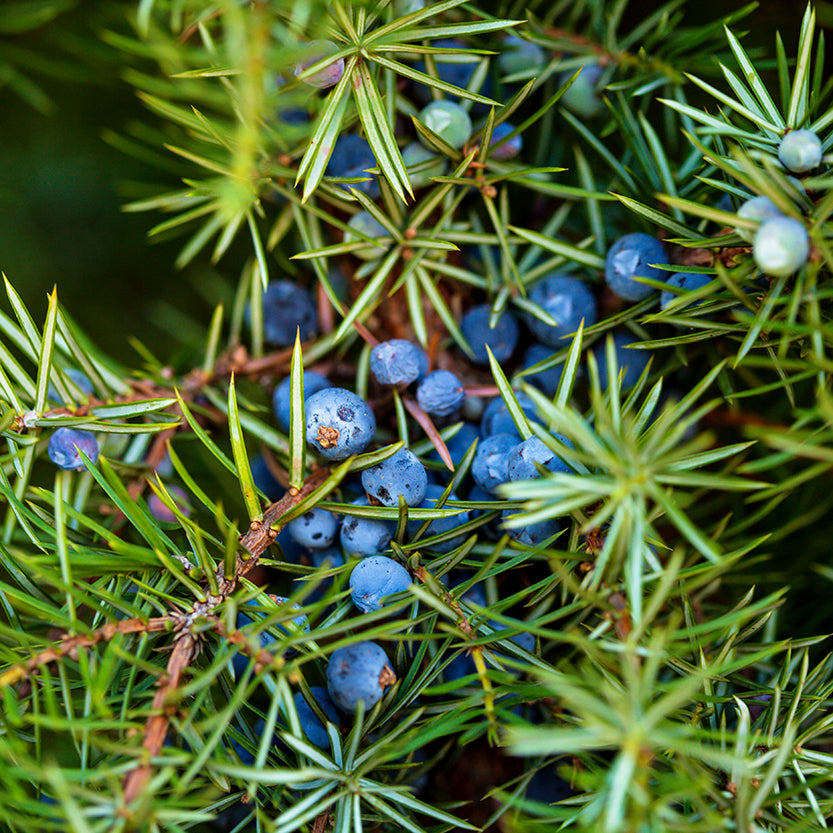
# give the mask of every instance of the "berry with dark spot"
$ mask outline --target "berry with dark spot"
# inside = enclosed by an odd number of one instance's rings
[[[340,541],[346,554],[362,557],[375,555],[385,552],[389,547],[396,529],[396,524],[390,521],[369,517],[365,517],[354,515],[345,515],[342,520],[340,530]],[[362,496],[351,503],[356,506],[369,506],[369,502],[366,496]]]
[[[570,472],[570,468],[537,436],[532,436],[513,447],[507,454],[508,462],[508,479],[512,481],[521,480],[536,479],[542,477],[535,464],[539,464],[552,472]],[[572,448],[573,444],[569,439],[560,434],[553,435],[563,444]]]
[[[700,273],[672,273],[666,283],[670,286],[690,292],[705,286],[713,280],[712,276]],[[668,291],[661,292],[661,308],[666,309],[675,299],[680,297],[679,294]]]
[[[385,506],[398,506],[400,496],[410,506],[416,506],[424,499],[427,483],[427,474],[424,466],[410,450],[403,448],[389,458],[361,472],[362,485],[369,496],[374,498]]]
[[[296,542],[305,547],[312,549],[318,549],[330,547],[338,534],[339,522],[337,516],[328,510],[314,507],[299,517],[294,519],[287,524],[287,528],[290,535]]]
[[[376,428],[375,416],[367,403],[354,393],[342,388],[326,388],[305,399],[306,431],[306,441],[327,460],[341,460],[364,451],[370,443]]]

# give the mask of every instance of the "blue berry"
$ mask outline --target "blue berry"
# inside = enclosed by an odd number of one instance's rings
[[[332,699],[339,708],[348,713],[355,712],[362,701],[366,710],[371,709],[383,696],[385,689],[395,682],[396,677],[384,651],[377,643],[365,641],[337,649],[331,655],[326,671],[327,687]]]
[[[294,519],[287,524],[289,534],[298,544],[311,549],[320,549],[330,547],[338,534],[339,524],[337,516],[328,510],[314,507],[299,517]]]
[[[533,547],[554,536],[561,531],[561,522],[556,519],[549,519],[531,524],[527,524],[521,527],[508,528],[504,526],[511,539],[527,546]],[[501,518],[505,522],[508,518],[517,516],[517,509],[508,509],[503,511]]]
[[[795,173],[805,173],[817,167],[821,163],[823,151],[821,140],[812,130],[800,129],[787,132],[780,142],[778,148],[778,157],[785,168]]]
[[[447,533],[469,522],[469,513],[462,509],[458,514],[432,520],[423,536],[427,538]],[[429,484],[426,489],[426,497],[418,508],[435,508],[438,501],[444,491],[444,487],[437,484]],[[430,549],[436,552],[445,553],[449,552],[462,544],[466,538],[462,535],[458,535],[446,540],[431,544]],[[408,534],[413,535],[423,522],[419,520],[408,521]],[[455,494],[451,493],[447,500],[458,500]]]
[[[479,443],[472,463],[471,472],[474,481],[483,489],[492,494],[498,486],[508,480],[508,453],[517,443],[517,436],[509,433],[497,433],[487,437]]]
[[[703,287],[711,282],[712,277],[708,275],[700,273],[672,273],[666,283],[671,286],[690,292]],[[665,309],[680,295],[667,291],[663,291],[660,296],[661,300],[661,308]]]
[[[344,58],[339,58],[323,68],[318,72],[304,79],[304,83],[321,89],[333,86],[341,79],[344,71]],[[335,43],[325,40],[315,40],[306,45],[306,52],[310,55],[307,59],[295,65],[293,72],[297,78],[307,68],[323,59],[328,55],[338,51],[338,47]]]
[[[509,75],[530,70],[537,71],[543,67],[546,60],[544,51],[539,45],[523,39],[515,35],[509,35],[503,40],[500,54],[497,58],[498,68],[504,75]]]
[[[352,601],[358,609],[365,613],[379,610],[383,607],[385,598],[390,595],[405,591],[412,583],[409,573],[403,566],[393,559],[383,556],[370,556],[358,562],[351,572],[349,583]]]
[[[177,517],[173,512],[161,499],[156,493],[152,493],[148,498],[148,509],[151,515],[159,521],[173,523],[177,522]],[[190,501],[186,491],[175,485],[168,485],[167,490],[176,505],[186,517],[190,517],[191,511]]]
[[[768,196],[758,195],[745,201],[739,208],[737,214],[741,218],[763,222],[774,217],[785,216]],[[736,233],[744,239],[751,242],[755,235],[757,229],[748,229],[741,227],[735,227]]]
[[[390,232],[367,211],[362,210],[353,215],[347,223],[348,227],[343,239],[344,243],[360,241],[364,238],[359,235],[371,238],[390,238]],[[385,254],[387,250],[386,245],[377,245],[367,244],[351,253],[363,260],[372,260],[377,259]]]
[[[520,438],[519,433],[506,404],[501,397],[495,397],[486,407],[483,413],[480,426],[481,437],[486,437],[500,433],[511,434],[516,437],[516,443]],[[515,391],[515,397],[521,409],[529,421],[540,423],[540,419],[537,415],[533,401],[528,395],[520,391]]]
[[[291,397],[291,377],[286,377],[274,390],[272,400],[273,409],[279,426],[287,433],[290,427],[292,402]],[[304,399],[319,391],[333,386],[325,376],[314,371],[304,371],[303,380]]]
[[[797,271],[807,261],[810,251],[810,240],[806,229],[802,223],[792,218],[784,216],[770,219],[763,223],[756,234],[753,243],[753,257],[762,272],[777,277],[786,277]]]
[[[465,391],[459,379],[452,372],[445,370],[436,370],[426,375],[419,384],[416,394],[419,407],[431,416],[444,417],[452,415],[462,406],[465,399]]]
[[[471,116],[460,105],[450,101],[433,101],[421,110],[418,117],[421,122],[451,146],[458,149],[462,147],[470,137],[472,130]]]
[[[305,402],[306,426],[306,441],[327,460],[341,460],[364,451],[370,443],[376,428],[375,416],[367,403],[354,393],[342,388],[326,388],[307,398]]]
[[[498,317],[494,327],[489,327],[492,308],[490,304],[481,304],[470,308],[460,320],[460,329],[472,350],[472,359],[476,364],[489,365],[487,345],[491,350],[497,361],[501,363],[508,361],[511,357],[519,340],[519,326],[513,314],[507,310]]]
[[[333,151],[326,168],[325,173],[330,176],[340,178],[366,178],[365,182],[338,185],[346,190],[354,188],[374,199],[380,195],[378,183],[372,174],[365,173],[368,169],[377,167],[377,161],[369,144],[364,138],[354,134],[344,134],[337,139]]]
[[[559,100],[562,105],[579,117],[586,119],[596,118],[604,112],[605,106],[596,88],[605,70],[597,64],[592,63],[583,67],[579,75]],[[572,71],[561,77],[562,84],[572,75]]]
[[[345,515],[342,521],[340,529],[340,541],[346,554],[362,557],[375,555],[385,552],[389,547],[396,529],[396,525],[390,521],[375,518]],[[352,502],[355,506],[369,506],[369,502],[365,495]]]
[[[432,151],[418,142],[411,142],[402,149],[402,159],[407,168],[411,184],[414,189],[430,185],[432,177],[440,176],[444,173],[446,166],[444,158],[438,156]],[[412,170],[418,166],[420,166],[420,170]],[[431,160],[431,164],[426,164]]]
[[[87,456],[93,464],[97,462],[99,451],[98,444],[93,434],[88,431],[66,427],[58,428],[51,434],[48,445],[48,457],[58,467],[65,470],[84,470],[84,464],[81,456],[81,452]]]
[[[387,459],[362,471],[361,477],[362,485],[369,496],[374,498],[385,506],[398,506],[400,497],[410,506],[416,506],[424,499],[427,482],[427,474],[424,466],[410,450],[403,448]]]
[[[512,481],[535,479],[542,477],[537,468],[536,463],[553,472],[571,472],[570,467],[565,463],[537,436],[532,436],[516,445],[507,453],[508,471],[508,479]],[[553,435],[563,444],[571,448],[573,444],[569,439],[560,434]]]
[[[328,571],[336,567],[342,566],[345,562],[340,546],[336,544],[328,548],[310,549],[306,554],[315,570]],[[325,596],[329,589],[334,584],[335,576],[327,576],[323,578],[318,578],[311,574],[304,579],[317,584],[306,597],[307,604],[313,604]]]
[[[614,345],[618,371],[622,373],[622,390],[627,390],[635,385],[650,360],[650,355],[648,351],[627,347],[636,340],[628,332],[619,332],[612,335]],[[608,382],[607,362],[605,341],[603,340],[594,345],[591,351],[596,360],[600,378],[601,391],[607,390]]]
[[[560,348],[566,345],[564,338],[577,330],[582,320],[586,329],[597,322],[597,306],[595,296],[583,281],[574,277],[552,273],[534,284],[529,294],[529,300],[537,305],[555,321],[556,325],[550,325],[530,314],[526,315],[529,328],[539,341],[551,347]]]
[[[279,499],[284,490],[282,486],[270,469],[264,456],[262,454],[249,460],[250,469],[255,486],[270,500],[274,502]]]
[[[280,347],[293,344],[296,336],[296,330],[300,328],[300,335],[303,342],[317,335],[317,309],[312,297],[307,290],[287,280],[279,280],[268,284],[263,296],[263,316],[264,338],[267,343]],[[246,321],[251,324],[251,311],[247,306],[246,313]]]
[[[69,367],[62,370],[63,375],[73,383],[75,387],[79,389],[87,400],[94,394],[94,388],[91,381],[84,372],[76,368]],[[58,402],[62,401],[55,386],[50,382],[47,391],[47,399]]]
[[[564,366],[562,362],[546,370],[540,370],[534,373],[523,375],[522,379],[537,388],[548,397],[554,397],[560,382]],[[555,353],[551,348],[542,344],[534,343],[525,352],[521,370],[525,370],[554,357]]]
[[[661,281],[666,280],[667,272],[652,265],[666,262],[667,256],[661,242],[655,238],[640,232],[635,232],[619,238],[609,249],[606,256],[605,279],[612,292],[624,300],[637,301],[645,299],[654,291],[652,287],[633,281],[634,277],[641,277]]]
[[[518,134],[498,148],[491,150],[490,156],[494,159],[505,160],[513,158],[519,154],[523,145],[522,140],[522,136]],[[516,128],[508,122],[502,122],[493,128],[491,144],[492,148],[512,132]]]
[[[423,377],[427,371],[428,363],[428,356],[421,347],[409,341],[402,339],[392,339],[378,343],[372,348],[370,356],[370,369],[374,376],[380,384],[389,385],[409,384]]]
[[[302,692],[298,692],[292,697],[303,733],[316,747],[323,749],[329,749],[331,745],[330,737],[324,725],[304,698]],[[325,714],[330,721],[338,727],[341,718],[338,710],[327,689],[320,686],[311,686],[310,691],[317,704]]]

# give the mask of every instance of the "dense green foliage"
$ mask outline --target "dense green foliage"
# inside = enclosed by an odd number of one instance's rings
[[[833,457],[833,247],[833,106],[814,9],[806,8],[797,45],[775,40],[771,59],[744,48],[743,27],[755,27],[754,3],[706,26],[687,26],[681,0],[635,19],[626,1],[577,0],[483,3],[382,0],[143,0],[99,6],[103,26],[77,83],[88,83],[91,65],[133,86],[147,111],[109,142],[179,181],[173,191],[150,184],[125,209],[153,219],[152,238],[182,238],[176,266],[212,262],[226,298],[204,322],[199,361],[170,368],[143,347],[141,367],[124,368],[102,353],[51,293],[43,322],[32,317],[8,273],[0,319],[0,697],[0,824],[10,831],[432,831],[485,828],[508,831],[800,831],[826,828],[833,813],[832,662],[825,652]],[[435,366],[455,371],[467,387],[469,415],[488,397],[502,396],[521,437],[540,436],[570,469],[504,484],[495,501],[467,501],[474,445],[453,470],[442,462],[459,423],[431,422],[407,388],[382,388],[369,376],[370,347],[393,336],[421,342]],[[528,292],[538,279],[556,269],[582,276],[599,298],[599,322],[580,329],[531,371],[517,360],[476,367],[458,321],[474,303],[541,317]],[[378,612],[358,613],[346,588],[351,567],[284,558],[285,524],[315,505],[398,524],[389,554],[408,568],[415,582]],[[79,63],[78,44],[61,28],[73,0],[8,0],[0,10],[0,80],[29,107],[49,109],[39,78]],[[332,651],[366,639],[383,646],[397,678],[377,705],[329,725],[329,749],[306,739],[293,695],[323,684]],[[371,402],[379,428],[368,452],[326,465],[305,444],[302,369],[316,369]],[[663,239],[673,272],[706,274],[709,282],[660,306],[660,292],[629,304],[604,287],[605,253],[618,236],[638,230]],[[394,454],[405,442],[446,489],[434,508],[351,506],[358,472]],[[759,224],[736,213],[750,195],[764,195],[808,231],[811,256],[793,275],[762,275],[748,240]],[[319,336],[275,350],[263,341],[263,288],[280,277],[308,287],[318,301]],[[457,95],[475,124],[468,142],[455,149],[416,118],[426,102]],[[102,455],[76,472],[50,463],[48,440],[59,426],[95,431]],[[822,164],[795,179],[777,160],[780,139],[800,127],[822,139]],[[349,132],[366,137],[378,165],[358,177],[337,177],[326,167],[337,138]],[[652,360],[635,385],[624,385],[610,333],[622,333]],[[288,375],[294,397],[289,431],[275,425],[271,391]],[[540,48],[541,61],[500,62],[509,31]],[[561,533],[529,546],[506,532],[561,518]],[[441,79],[438,67],[446,58],[474,66],[465,90]],[[385,229],[382,238],[344,235],[357,212],[366,210]],[[553,397],[527,383],[530,372],[562,366]],[[329,90],[304,83],[339,58],[345,71]],[[298,611],[271,604],[262,589],[297,601],[311,630],[291,624]],[[333,51],[301,72],[310,40],[331,40]],[[428,522],[473,510],[464,526],[433,535]],[[418,138],[433,156],[407,169],[401,150]],[[264,616],[238,628],[238,609],[256,598]],[[588,64],[601,67],[596,86],[575,99]],[[281,488],[272,493],[252,465],[263,458]],[[475,671],[452,680],[450,665],[471,657]],[[520,156],[499,153],[516,134],[524,140]],[[82,370],[93,385],[89,397],[67,370]],[[514,131],[493,145],[495,127],[509,121]],[[490,532],[504,509],[512,512],[505,531]],[[519,644],[519,634],[535,635],[533,651]],[[519,392],[532,398],[534,414],[519,405]]]

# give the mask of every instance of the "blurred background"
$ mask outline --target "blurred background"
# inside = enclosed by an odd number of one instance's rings
[[[118,53],[100,38],[101,31],[127,31],[126,17],[139,3],[104,0],[55,0],[39,3],[5,0],[0,9],[0,269],[9,278],[38,321],[45,312],[45,296],[56,284],[64,306],[94,341],[113,358],[134,367],[143,362],[135,340],[164,363],[173,363],[182,371],[199,348],[212,306],[222,298],[229,298],[242,261],[233,254],[214,267],[204,255],[182,272],[173,267],[183,238],[148,244],[148,230],[163,218],[155,213],[130,214],[120,209],[128,201],[180,186],[175,156],[163,161],[167,168],[139,160],[115,147],[112,140],[130,123],[152,118],[121,75],[125,68]],[[789,55],[794,52],[803,5],[789,0],[765,0],[740,26],[745,46],[760,45],[772,56],[775,30],[780,29]],[[696,25],[748,4],[707,1],[688,4],[686,24]],[[631,2],[628,13],[636,19],[657,7],[657,2]],[[833,4],[816,4],[819,16],[825,26],[833,24]],[[42,19],[22,17],[22,7],[52,9]]]

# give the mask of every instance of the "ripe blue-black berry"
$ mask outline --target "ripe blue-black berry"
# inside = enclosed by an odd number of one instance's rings
[[[463,422],[457,432],[451,437],[444,442],[455,467],[461,463],[463,458],[473,444],[479,437],[479,432],[477,427],[471,422]],[[440,460],[439,454],[434,448],[428,453],[428,458],[434,460]]]
[[[403,566],[393,559],[383,556],[370,556],[358,562],[351,572],[349,583],[352,601],[358,609],[365,613],[380,610],[383,606],[385,597],[407,590],[412,582],[409,573]]]
[[[760,195],[751,198],[742,203],[737,212],[738,217],[757,221],[761,223],[774,217],[785,216],[770,198],[764,195]],[[757,229],[749,229],[741,227],[735,227],[736,233],[744,239],[751,242],[755,235]]]
[[[359,707],[359,703],[363,702],[365,710],[372,708],[382,697],[386,688],[396,682],[396,676],[383,649],[377,643],[366,641],[336,649],[331,655],[326,671],[327,687],[332,699],[339,708],[348,713],[355,712]]]
[[[760,226],[753,242],[753,257],[762,272],[777,277],[786,277],[797,271],[808,260],[810,249],[810,240],[806,229],[802,223],[790,217],[783,216],[769,219]]]
[[[347,223],[349,228],[345,232],[343,240],[345,243],[361,241],[366,237],[371,238],[390,238],[390,233],[382,224],[366,211],[362,210],[353,215]],[[378,245],[367,244],[354,250],[352,254],[363,260],[372,260],[377,259],[385,254],[387,250],[385,245]]]
[[[497,361],[502,363],[509,360],[517,345],[520,333],[517,321],[513,314],[507,310],[503,311],[497,319],[493,328],[489,326],[493,308],[489,304],[481,304],[470,308],[460,320],[460,329],[472,350],[472,359],[476,364],[489,365],[487,347],[491,350]]]
[[[539,341],[552,347],[560,348],[566,345],[564,337],[576,331],[583,319],[585,329],[597,322],[597,306],[595,296],[583,281],[570,275],[550,274],[534,284],[529,294],[529,300],[538,306],[555,321],[555,325],[549,324],[529,313],[527,315],[527,323],[529,328]]]
[[[341,460],[364,451],[370,442],[376,429],[376,423],[374,415],[367,403],[354,393],[342,388],[326,388],[305,399],[306,431],[306,441],[327,460]]]
[[[297,78],[304,70],[328,56],[338,51],[338,46],[333,42],[326,40],[315,40],[306,45],[305,51],[309,57],[295,65],[293,72]],[[341,79],[344,71],[344,58],[339,58],[312,75],[303,79],[304,83],[321,89],[333,86]]]
[[[328,162],[325,173],[330,176],[340,178],[366,178],[365,182],[338,185],[346,190],[354,188],[374,199],[379,196],[379,186],[373,175],[365,172],[369,169],[377,167],[377,162],[369,143],[363,138],[354,134],[344,134],[337,139],[331,156]]]
[[[362,471],[361,477],[362,485],[368,495],[376,499],[384,506],[398,506],[400,496],[410,506],[416,506],[424,499],[427,482],[426,468],[410,450],[403,448],[387,459]]]
[[[432,416],[444,417],[452,415],[462,406],[465,399],[465,391],[459,379],[452,372],[445,370],[436,370],[426,375],[419,384],[417,391],[417,401],[422,410]]]
[[[451,146],[455,148],[461,148],[471,136],[472,126],[470,115],[460,105],[450,101],[441,100],[432,102],[420,111],[418,118],[421,122]]]
[[[570,472],[570,467],[565,463],[537,436],[532,436],[512,447],[507,454],[508,479],[512,481],[534,479],[542,477],[536,466],[536,463],[553,472]],[[571,448],[573,444],[569,439],[560,434],[553,435],[563,444]]]
[[[81,455],[82,451],[93,463],[97,462],[99,451],[98,444],[93,434],[88,431],[66,427],[57,428],[51,435],[48,444],[48,457],[58,467],[65,470],[84,470],[84,465]]]
[[[521,134],[516,135],[499,147],[495,148],[498,143],[515,130],[514,126],[507,122],[502,122],[493,128],[490,155],[492,159],[505,160],[513,158],[519,154],[523,145]]]
[[[700,273],[672,273],[666,282],[668,286],[675,287],[690,292],[703,287],[712,281],[712,276]],[[664,290],[661,294],[661,308],[664,309],[676,299],[680,297],[679,294]]]
[[[625,300],[638,301],[648,297],[654,290],[651,286],[634,281],[635,276],[660,281],[666,280],[667,272],[651,264],[663,264],[668,260],[662,242],[647,234],[636,232],[627,234],[620,238],[611,246],[606,255],[605,280],[614,294]]]
[[[612,335],[615,350],[617,373],[622,373],[622,390],[627,390],[635,385],[650,360],[649,351],[632,348],[628,346],[636,341],[634,337],[626,332],[619,332]],[[607,359],[605,341],[601,341],[594,345],[591,351],[597,363],[602,391],[607,390],[608,380]]]
[[[517,436],[509,433],[497,433],[486,437],[479,442],[472,464],[471,474],[478,486],[492,494],[498,486],[508,480],[508,453],[517,443]]]
[[[255,599],[244,604],[240,609],[237,616],[236,627],[242,629],[252,624],[254,618],[259,621],[274,613],[274,609],[289,605],[291,610],[298,610],[298,605],[287,598],[273,594],[267,594],[268,602],[262,602]],[[275,624],[270,627],[271,633],[263,630],[258,633],[256,639],[261,648],[265,648],[277,642],[279,638],[274,632],[275,630],[287,636],[292,635],[293,629],[300,629],[308,633],[310,628],[306,614],[300,613],[292,619],[292,626],[285,623]],[[236,677],[240,677],[248,666],[250,661],[248,656],[242,653],[237,653],[232,660],[232,666]]]
[[[326,728],[300,691],[293,695],[293,700],[302,730],[311,743],[322,749],[329,749],[331,745],[330,738]],[[338,710],[327,689],[320,686],[311,686],[310,691],[317,704],[331,722],[338,727],[341,718]]]
[[[370,369],[374,376],[380,384],[388,385],[409,384],[425,375],[428,365],[428,357],[424,350],[412,342],[402,339],[392,339],[378,343],[372,348],[370,356]]]
[[[272,400],[273,409],[278,423],[283,430],[288,432],[290,427],[292,402],[291,397],[291,377],[286,377],[274,390]],[[321,374],[314,371],[304,371],[303,378],[304,399],[321,390],[332,386],[329,380]]]
[[[312,338],[317,334],[317,309],[312,297],[307,290],[288,280],[279,280],[268,284],[263,296],[263,335],[266,342],[275,346],[287,346],[294,343],[297,329],[299,329],[302,342]],[[251,324],[251,311],[247,306],[246,313],[246,321]]]
[[[815,132],[805,129],[789,131],[782,139],[778,147],[778,157],[785,168],[795,173],[805,173],[817,167],[821,163],[823,150],[821,141]]]
[[[325,509],[314,507],[288,523],[287,528],[290,535],[296,542],[311,549],[318,549],[330,547],[338,534],[339,520],[335,514]]]
[[[375,555],[385,552],[389,547],[396,528],[395,523],[382,519],[352,515],[345,515],[342,520],[340,530],[340,541],[346,554],[362,557]],[[362,496],[351,503],[357,506],[369,506],[369,502],[366,496]]]

